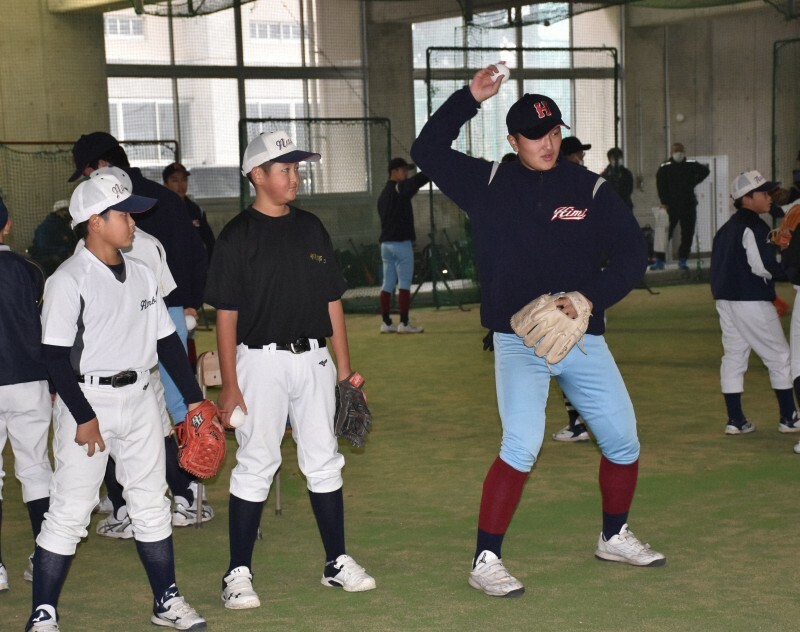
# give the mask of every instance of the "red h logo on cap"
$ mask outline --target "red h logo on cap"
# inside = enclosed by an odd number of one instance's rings
[[[539,119],[541,119],[552,115],[547,103],[542,101],[534,104]]]

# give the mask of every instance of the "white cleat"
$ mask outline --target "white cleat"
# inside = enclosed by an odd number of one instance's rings
[[[727,435],[738,435],[751,433],[756,430],[756,426],[752,423],[746,420],[740,424],[735,424],[729,421],[728,425],[726,426],[725,433]]]
[[[155,625],[181,630],[195,630],[206,629],[207,626],[204,618],[198,614],[196,610],[188,604],[173,585],[167,592],[175,595],[167,599],[164,603],[154,607],[151,622]]]
[[[321,582],[325,586],[342,588],[348,592],[361,592],[371,590],[376,588],[376,582],[374,578],[367,574],[364,568],[357,564],[355,560],[348,555],[344,554],[338,557],[333,564],[333,569],[338,571],[334,576],[330,577],[323,575]]]
[[[223,588],[221,596],[223,602],[226,608],[235,610],[242,609],[248,609],[260,607],[260,600],[253,588],[252,581],[253,577],[249,569],[245,566],[240,566],[235,568],[227,575],[223,579]]]
[[[7,570],[4,565],[0,562],[0,591],[5,591],[9,589],[8,574]]]
[[[23,574],[23,578],[25,581],[32,582],[33,580],[33,575],[34,569],[33,562],[34,552],[29,557],[27,566]]]
[[[60,629],[58,625],[56,612],[52,605],[46,604],[42,604],[37,607],[31,615],[25,628],[25,632],[59,632]]]
[[[406,324],[401,323],[397,325],[397,334],[419,334],[424,332],[424,328],[415,326],[410,323]]]
[[[389,333],[397,333],[398,329],[397,325],[393,323],[389,324],[381,323],[380,329],[380,333],[384,334]]]
[[[651,549],[649,544],[644,544],[638,540],[625,524],[619,533],[606,541],[601,532],[595,554],[596,559],[607,561],[620,562],[642,567],[650,567],[663,566],[667,563],[664,555]]]
[[[794,446],[793,450],[795,453],[800,454],[800,442],[799,442]]]
[[[558,432],[552,435],[553,440],[561,442],[580,442],[589,441],[590,439],[586,426],[581,421],[572,428],[568,425],[566,426]]]
[[[470,586],[490,596],[499,597],[516,597],[522,595],[525,590],[523,584],[509,573],[500,559],[492,551],[484,550],[477,558],[475,566],[471,572],[468,581]]]

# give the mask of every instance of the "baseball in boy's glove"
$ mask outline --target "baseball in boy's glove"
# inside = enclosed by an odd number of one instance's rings
[[[213,477],[218,471],[225,456],[226,450],[225,434],[211,421],[219,417],[216,406],[210,400],[204,400],[201,405],[188,412],[183,421],[175,426],[175,431],[178,442],[178,460],[180,467],[196,477],[203,479]]]
[[[338,382],[335,389],[336,397],[336,410],[334,420],[334,431],[336,436],[345,438],[355,447],[359,448],[364,446],[367,434],[372,423],[372,416],[368,408],[362,388],[364,383],[364,378],[358,373],[352,373],[349,377]]]
[[[591,308],[586,298],[579,291],[554,294],[544,294],[528,304],[511,317],[511,326],[515,333],[524,340],[525,345],[534,349],[536,355],[544,359],[548,365],[559,363],[575,345],[580,342],[588,326]],[[579,315],[575,318],[569,318],[555,302],[562,297],[569,298]]]

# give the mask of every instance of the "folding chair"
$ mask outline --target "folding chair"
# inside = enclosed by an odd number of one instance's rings
[[[206,351],[197,358],[197,373],[196,377],[205,398],[207,387],[214,386],[219,386],[222,384],[221,373],[218,355],[216,351]],[[273,486],[275,490],[275,499],[276,503],[275,510],[275,515],[282,515],[280,484],[280,467],[274,476],[273,482]],[[202,503],[203,485],[201,481],[198,481],[198,493]],[[199,510],[196,526],[200,528],[202,524],[201,517],[201,513]],[[261,536],[261,532],[259,527],[259,540]]]

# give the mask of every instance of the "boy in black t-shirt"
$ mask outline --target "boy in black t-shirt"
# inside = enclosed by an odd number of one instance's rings
[[[230,565],[224,576],[222,598],[228,609],[243,609],[261,606],[252,584],[252,554],[264,501],[281,460],[280,447],[288,416],[298,448],[298,464],[306,477],[310,498],[327,557],[321,583],[353,592],[375,589],[375,580],[345,552],[342,482],[341,469],[345,463],[333,431],[335,381],[349,378],[351,371],[346,329],[341,297],[347,287],[337,267],[330,237],[317,216],[290,205],[298,193],[300,161],[319,161],[320,155],[298,150],[285,132],[260,135],[251,141],[244,154],[242,172],[256,188],[256,202],[226,225],[218,237],[211,264],[205,300],[217,308],[217,340],[222,379],[219,403],[222,419],[228,423],[237,406],[247,415],[235,431],[239,447],[230,483]],[[337,361],[335,366],[325,344],[328,337]]]

